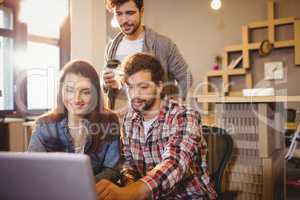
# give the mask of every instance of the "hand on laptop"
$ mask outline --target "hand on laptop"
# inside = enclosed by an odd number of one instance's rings
[[[142,181],[138,181],[129,185],[129,186],[124,187],[120,187],[107,180],[101,180],[96,184],[96,188],[97,196],[98,200],[141,200],[148,199],[148,196],[149,198],[151,192],[147,185],[143,182]]]

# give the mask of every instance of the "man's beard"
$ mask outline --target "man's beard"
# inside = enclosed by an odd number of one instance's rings
[[[132,107],[136,112],[140,113],[144,113],[146,111],[152,110],[151,109],[154,105],[156,101],[156,98],[154,97],[148,100],[140,99],[132,99],[131,102]],[[134,101],[142,101],[144,105],[142,107],[136,108],[134,105]]]
[[[124,23],[121,27],[121,29],[123,33],[124,34],[129,36],[135,34],[141,25],[141,19],[139,19],[139,23],[135,26],[131,32],[127,33],[123,31],[123,29]]]

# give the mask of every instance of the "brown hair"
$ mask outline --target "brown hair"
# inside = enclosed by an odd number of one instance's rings
[[[125,58],[127,59],[123,62],[122,67],[124,68],[125,76],[125,81],[127,81],[128,77],[138,72],[143,71],[147,71],[151,73],[151,80],[157,85],[161,82],[165,82],[165,72],[159,60],[155,57],[149,54],[145,53],[137,53]],[[160,95],[160,98],[164,98],[168,92],[166,86],[164,86],[163,90]]]
[[[118,6],[119,6],[127,2],[132,1],[136,4],[136,6],[139,10],[140,12],[143,7],[143,0],[105,0],[106,7],[109,12],[112,12],[115,7]]]
[[[59,90],[57,95],[57,99],[56,106],[49,112],[42,116],[41,116],[40,120],[46,123],[57,122],[68,115],[68,111],[64,105],[62,97],[62,90],[64,81],[67,74],[78,74],[90,80],[93,86],[96,91],[96,98],[98,98],[96,105],[92,111],[83,116],[84,119],[88,120],[88,122],[95,124],[101,124],[101,127],[106,127],[113,123],[117,124],[119,130],[119,124],[118,118],[116,114],[104,107],[103,102],[104,104],[103,96],[100,85],[99,77],[96,71],[92,65],[85,61],[79,60],[74,60],[66,64],[61,71],[59,83]],[[91,134],[92,136],[92,146],[91,151],[96,151],[101,145],[101,141],[104,133],[100,131],[95,134]],[[109,135],[106,139],[112,138],[109,136],[115,136],[119,137],[119,131],[117,129],[118,133],[114,133]]]
[[[124,69],[125,75],[125,79],[126,79],[130,76],[140,71],[149,71],[151,74],[151,78],[154,83],[159,84],[159,83],[164,81],[164,70],[161,64],[157,58],[149,54],[145,53],[136,53],[127,58],[124,62],[122,66]]]

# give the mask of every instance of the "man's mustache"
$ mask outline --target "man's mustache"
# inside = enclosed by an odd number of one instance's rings
[[[146,100],[139,98],[135,98],[131,100],[131,103],[138,102],[145,102]]]

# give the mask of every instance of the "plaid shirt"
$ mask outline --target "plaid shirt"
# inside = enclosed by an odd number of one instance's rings
[[[123,168],[123,174],[131,178],[139,178],[152,190],[152,199],[216,199],[216,193],[210,180],[206,161],[207,145],[202,134],[200,116],[198,112],[188,109],[173,102],[167,100],[162,102],[160,113],[157,118],[152,124],[147,134],[144,133],[143,122],[142,116],[130,109],[124,118],[122,138],[124,159]]]

